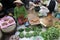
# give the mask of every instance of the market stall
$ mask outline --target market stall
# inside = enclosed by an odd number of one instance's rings
[[[16,38],[20,37],[19,38],[19,40],[59,40],[60,34],[60,30],[59,26],[60,22],[59,24],[60,20],[59,19],[49,15],[50,16],[40,18],[36,15],[35,14],[37,13],[29,13],[28,15],[29,21],[33,19],[34,21],[35,19],[34,18],[38,19],[36,18],[38,18],[39,21],[37,25],[37,21],[35,24],[30,22],[28,23],[32,24],[28,27],[25,27],[25,28],[22,26],[20,26],[21,28],[17,30],[18,31],[14,34],[17,36],[19,37],[17,37]],[[11,40],[16,39],[12,37],[13,39]],[[34,15],[35,15],[35,16],[34,17]],[[56,22],[57,22],[57,23],[56,24]],[[57,25],[57,26],[56,27],[56,25]],[[47,36],[46,37],[46,35],[47,35]]]
[[[0,31],[0,40],[2,38],[2,34],[4,38],[4,40],[60,40],[60,5],[57,11],[55,9],[54,12],[53,11],[51,11],[51,9],[48,9],[48,4],[46,4],[48,2],[48,0],[45,0],[47,2],[45,3],[41,1],[41,3],[39,4],[39,6],[36,6],[38,3],[35,5],[34,3],[31,3],[30,6],[33,6],[29,8],[32,8],[32,9],[26,10],[28,13],[27,14],[26,20],[25,19],[23,15],[20,17],[16,19],[16,18],[15,19],[12,17],[11,16],[5,16],[3,18],[1,18],[1,20],[0,20],[0,29],[1,31]],[[49,8],[50,8],[50,6],[51,4],[49,4]],[[12,33],[13,35],[9,34],[9,33]],[[19,3],[16,3],[18,4],[21,3],[18,1]],[[12,33],[13,32],[15,31],[15,33]],[[16,10],[17,12],[19,12]],[[16,23],[16,21],[18,22]],[[24,22],[23,24],[22,22]],[[34,4],[32,5],[32,4]],[[42,4],[40,5],[40,4]],[[17,24],[19,24],[17,25]],[[22,9],[21,9],[22,10]],[[23,11],[24,12],[24,11]],[[22,14],[22,13],[21,13]],[[26,15],[26,14],[25,14]],[[54,15],[53,15],[54,14]],[[22,20],[21,19],[22,19]],[[27,21],[26,21],[27,20]],[[26,22],[25,22],[26,21]],[[7,36],[6,36],[7,35]]]

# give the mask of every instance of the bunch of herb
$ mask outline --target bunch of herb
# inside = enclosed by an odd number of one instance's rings
[[[28,38],[32,36],[32,33],[26,33],[25,37]]]
[[[19,36],[21,38],[25,37],[24,36],[23,32],[21,32]]]
[[[46,32],[41,33],[42,37],[44,37],[44,40],[51,40],[58,39],[60,33],[59,32],[60,30],[59,29],[54,27],[50,27]]]

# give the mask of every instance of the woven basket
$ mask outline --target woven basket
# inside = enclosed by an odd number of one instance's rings
[[[5,33],[9,33],[15,30],[16,26],[16,24],[12,25],[6,28],[5,28],[1,30]]]

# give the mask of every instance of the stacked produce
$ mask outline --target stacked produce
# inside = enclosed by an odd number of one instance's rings
[[[39,27],[35,26],[37,27],[28,28],[22,29],[22,28],[19,30],[18,31],[20,32],[19,37],[21,38],[25,38],[23,37],[29,38],[33,36],[33,37],[38,36],[41,31],[41,27]]]
[[[20,32],[18,36],[22,39],[26,38],[26,39],[33,37],[32,39],[35,40],[38,40],[38,39],[41,40],[56,40],[54,39],[58,40],[58,39],[60,36],[60,29],[58,29],[58,28],[54,26],[50,26],[50,27],[46,29],[47,30],[43,32],[41,26],[32,26],[31,28],[19,29],[19,33]],[[41,38],[42,39],[40,39],[40,38]],[[36,39],[35,39],[35,38],[36,38]],[[31,40],[31,39],[30,39],[30,40]]]
[[[54,27],[50,27],[48,30],[42,33],[41,32],[41,36],[45,39],[43,40],[53,40],[57,39],[58,40],[60,33],[59,32],[60,30],[59,29]]]
[[[60,28],[60,22],[56,21],[56,23],[55,21],[53,26],[58,27],[56,28]]]

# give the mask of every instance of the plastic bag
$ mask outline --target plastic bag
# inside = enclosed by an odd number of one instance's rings
[[[40,16],[47,16],[47,14],[49,11],[47,7],[43,6],[39,7],[42,9],[38,12],[42,15]]]

